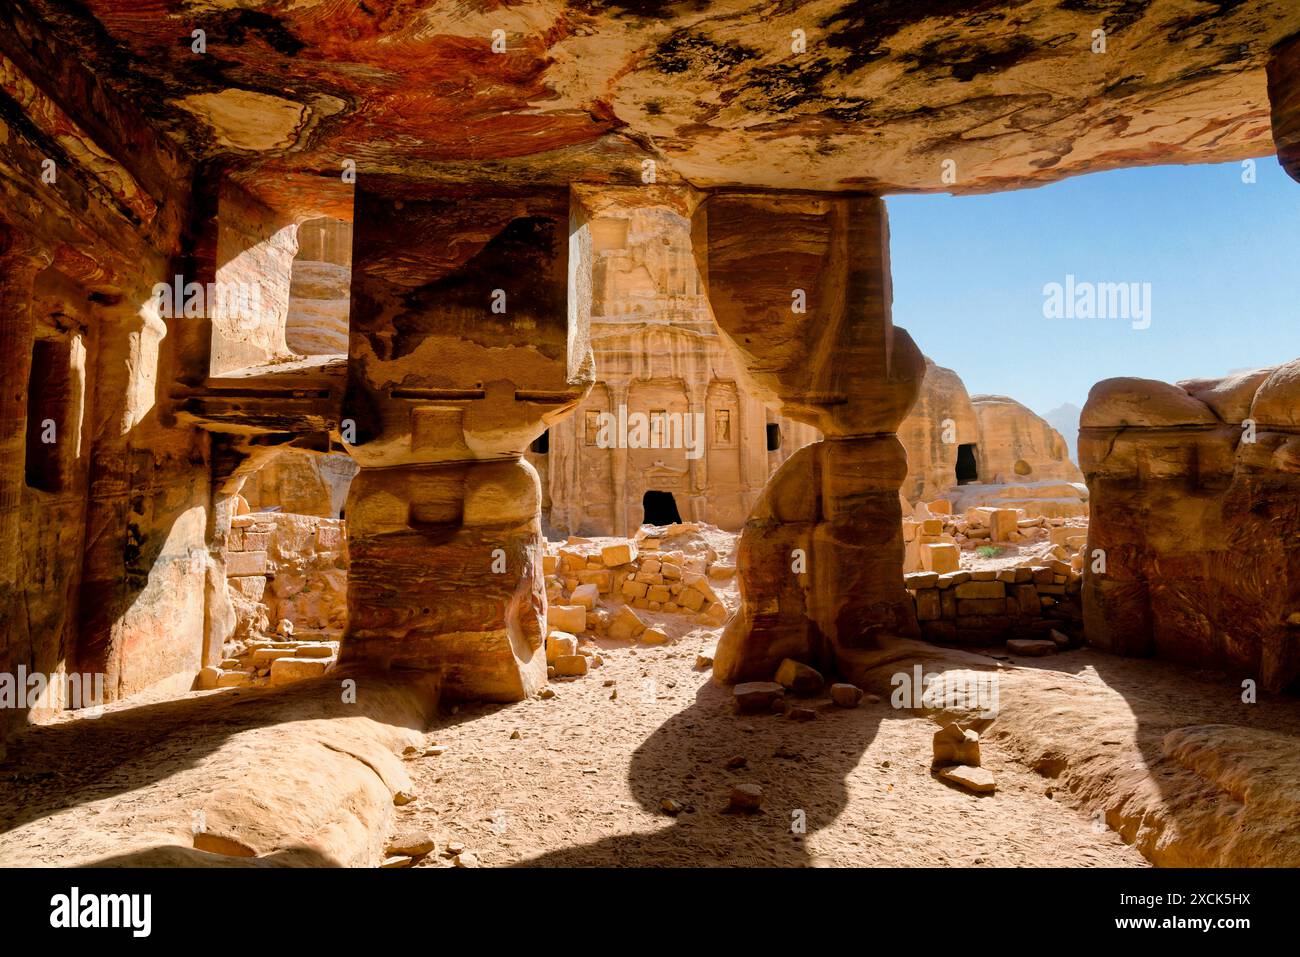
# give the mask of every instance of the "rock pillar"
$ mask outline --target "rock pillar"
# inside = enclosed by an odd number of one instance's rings
[[[1300,182],[1300,34],[1286,39],[1274,49],[1267,67],[1267,83],[1270,102],[1273,138],[1279,162],[1292,178]]]
[[[872,646],[880,637],[915,635],[916,621],[902,584],[903,545],[898,490],[906,473],[906,457],[894,432],[917,397],[924,360],[906,332],[892,327],[887,221],[883,200],[868,196],[724,192],[712,194],[697,210],[693,225],[695,252],[717,323],[750,389],[783,415],[819,428],[826,439],[797,451],[771,478],[745,526],[737,554],[742,605],[727,627],[715,657],[715,679],[724,682],[770,678],[783,657],[792,657],[827,669],[847,649]]]
[[[541,570],[540,487],[535,469],[521,458],[529,443],[580,402],[593,381],[592,362],[567,290],[582,287],[584,220],[579,212],[571,224],[568,191],[510,195],[406,196],[358,189],[354,229],[349,383],[340,434],[361,467],[352,483],[346,508],[350,540],[349,623],[343,645],[344,660],[436,672],[444,697],[517,701],[546,681],[544,647],[547,608]]]

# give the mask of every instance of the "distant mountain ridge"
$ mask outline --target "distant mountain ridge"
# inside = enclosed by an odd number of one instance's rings
[[[1081,410],[1079,406],[1066,402],[1041,416],[1063,436],[1069,449],[1069,453],[1072,461],[1078,464],[1077,442]]]

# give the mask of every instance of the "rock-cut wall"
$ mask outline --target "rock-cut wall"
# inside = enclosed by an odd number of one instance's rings
[[[1190,380],[1174,385],[1146,379],[1109,379],[1094,386],[1081,418],[1080,457],[1089,487],[1092,512],[1083,596],[1088,641],[1115,653],[1163,657],[1259,680],[1266,690],[1282,690],[1300,677],[1300,359],[1278,367],[1215,380]]]

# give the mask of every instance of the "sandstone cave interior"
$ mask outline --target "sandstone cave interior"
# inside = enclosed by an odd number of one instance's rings
[[[1300,854],[1300,359],[1282,352],[1211,378],[1100,376],[1065,428],[1018,399],[1015,374],[977,394],[895,320],[889,204],[903,194],[1005,194],[1122,168],[1260,162],[1300,181],[1300,8],[1284,0],[1222,5],[1193,23],[1174,0],[1122,12],[1027,0],[974,19],[928,2],[883,19],[881,49],[861,57],[843,35],[862,15],[840,0],[818,3],[816,83],[790,87],[763,37],[789,35],[807,13],[739,4],[738,19],[675,5],[653,18],[621,6],[556,3],[565,27],[541,35],[521,7],[421,11],[403,24],[345,3],[318,23],[291,6],[162,3],[164,18],[113,0],[12,0],[0,26],[0,678],[0,865],[464,867],[491,866],[1297,866]],[[1059,38],[1090,35],[1100,16],[1115,39],[1107,63]],[[957,29],[975,52],[946,66],[940,52]],[[999,20],[1015,8],[1024,45],[1008,47]],[[503,22],[509,53],[477,48]],[[181,67],[149,53],[164,46],[201,61]],[[390,33],[413,51],[402,63],[377,40]],[[190,29],[204,29],[208,52],[190,52]]]

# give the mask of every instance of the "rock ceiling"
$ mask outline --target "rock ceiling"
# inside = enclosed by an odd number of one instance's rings
[[[195,155],[272,176],[277,171],[336,172],[350,159],[359,172],[399,180],[505,184],[638,183],[645,159],[654,159],[659,182],[789,189],[976,192],[1033,185],[1088,171],[1151,163],[1224,161],[1273,153],[1265,72],[1271,48],[1300,29],[1298,0],[880,0],[625,2],[369,0],[82,0],[32,0],[34,9],[155,123]],[[1097,29],[1106,31],[1106,52],[1092,52]],[[955,161],[956,182],[943,180],[945,160]],[[195,30],[203,30],[206,52],[193,52]],[[792,52],[798,30],[806,37],[806,52]]]

